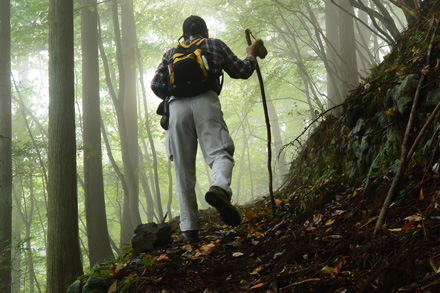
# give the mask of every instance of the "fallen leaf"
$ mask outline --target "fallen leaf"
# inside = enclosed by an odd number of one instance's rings
[[[321,270],[322,273],[327,274],[331,274],[333,272],[334,268],[327,265],[325,265]]]
[[[327,226],[332,225],[335,221],[335,219],[328,219],[325,224]]]
[[[207,255],[211,253],[216,249],[215,244],[211,243],[206,245],[205,245],[201,247],[200,248],[199,250],[200,254],[205,255]]]
[[[118,282],[117,280],[113,282],[113,283],[108,290],[108,293],[116,293],[118,288]]]
[[[187,244],[183,246],[183,249],[189,252],[192,252],[193,249],[191,245],[189,244]]]
[[[341,210],[336,210],[334,213],[334,215],[340,215],[346,212],[347,211]]]
[[[402,226],[402,231],[407,232],[409,232],[415,229],[414,223],[415,222],[411,221],[407,223]]]
[[[317,214],[313,215],[313,223],[316,225],[320,223],[322,219],[323,215],[321,214]]]
[[[422,201],[423,201],[424,197],[423,189],[424,188],[420,189],[419,196],[419,200]]]
[[[252,220],[257,218],[257,215],[251,210],[249,210],[244,213],[246,219],[250,222]]]
[[[237,257],[245,255],[241,252],[235,252],[231,255],[234,257]]]
[[[278,199],[275,199],[275,203],[276,207],[279,207],[281,205],[282,201]]]
[[[395,65],[391,67],[390,68],[385,70],[384,73],[389,72],[391,72],[399,68],[399,66],[397,65]]]
[[[166,261],[170,261],[169,257],[165,254],[161,254],[157,259],[157,261],[162,261],[160,260]]]
[[[429,259],[430,264],[435,273],[440,273],[440,258],[438,257],[434,257]]]
[[[256,275],[264,268],[261,266],[256,268],[249,274],[254,275]]]
[[[379,217],[377,216],[370,218],[365,225],[370,223],[377,219]]]
[[[123,269],[125,266],[124,264],[116,264],[115,274],[116,272],[116,274],[120,272],[119,271]]]
[[[426,76],[429,72],[429,65],[426,65],[421,71],[422,74]]]
[[[415,222],[422,221],[422,217],[421,216],[416,214],[417,215],[412,215],[405,218],[403,219],[408,221]]]
[[[393,232],[401,232],[402,230],[402,228],[390,228],[392,229],[388,229],[388,231]]]
[[[265,283],[261,283],[257,284],[253,286],[250,288],[248,289],[250,290],[260,288],[265,285],[263,284]]]
[[[389,108],[385,113],[385,115],[390,116],[390,117],[394,116],[393,108]]]
[[[331,275],[332,278],[336,278],[337,274],[338,276],[341,271],[342,267],[342,263],[340,263],[332,270]]]

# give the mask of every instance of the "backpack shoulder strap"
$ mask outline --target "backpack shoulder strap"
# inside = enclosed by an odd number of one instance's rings
[[[205,39],[206,38],[200,38],[202,39],[197,39],[193,41],[188,44],[183,43],[179,43],[178,45],[173,48],[176,48],[178,51],[180,47],[181,48],[185,51],[188,50],[189,50],[193,52],[194,51],[202,44]],[[192,49],[194,46],[194,50]]]

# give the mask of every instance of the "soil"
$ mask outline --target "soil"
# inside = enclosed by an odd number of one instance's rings
[[[269,199],[265,198],[250,206],[240,207],[244,220],[241,225],[233,229],[222,224],[215,210],[201,211],[201,216],[206,225],[201,232],[201,243],[185,245],[176,233],[173,244],[137,257],[128,252],[119,262],[111,265],[112,286],[108,292],[122,292],[127,288],[125,292],[398,292],[440,292],[440,184],[439,175],[431,173],[421,182],[421,176],[411,175],[407,178],[401,192],[388,211],[385,226],[374,233],[375,224],[392,179],[387,176],[370,178],[367,188],[346,187],[329,180],[325,184],[302,190],[284,190],[276,195],[275,212]]]

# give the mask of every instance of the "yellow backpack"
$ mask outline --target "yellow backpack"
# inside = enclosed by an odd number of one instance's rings
[[[200,46],[205,39],[197,39],[188,44],[181,43],[175,47],[175,52],[172,58],[172,63],[168,66],[169,74],[169,81],[168,90],[171,95],[179,97],[186,97],[198,95],[211,89],[213,84],[213,80],[209,74],[209,66],[208,59],[203,54]]]

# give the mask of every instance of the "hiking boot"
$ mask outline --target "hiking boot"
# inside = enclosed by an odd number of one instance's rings
[[[186,244],[190,244],[197,243],[201,240],[200,239],[198,236],[198,230],[191,230],[187,231],[183,231],[181,237],[183,238],[183,242]]]
[[[219,213],[221,218],[225,224],[233,226],[237,226],[241,223],[241,219],[239,214],[237,210],[230,202],[230,197],[225,190],[217,186],[211,186],[209,190],[205,196],[205,200],[212,206],[216,208]]]

